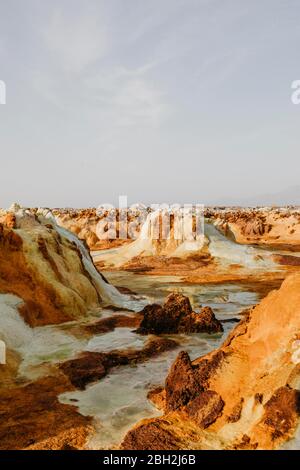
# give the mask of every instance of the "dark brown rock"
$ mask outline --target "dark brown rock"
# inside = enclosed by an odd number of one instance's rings
[[[173,333],[178,331],[179,324],[182,318],[193,313],[189,299],[185,296],[181,294],[172,293],[167,297],[163,307],[156,304],[146,306],[142,312],[144,317],[140,327],[142,329],[146,329],[150,333],[154,333],[158,334],[165,333]]]
[[[188,415],[198,426],[202,428],[206,428],[214,422],[222,413],[224,403],[222,399],[219,394],[214,391],[209,390],[201,392],[196,398],[189,402],[185,409]]]
[[[59,368],[67,375],[72,384],[77,388],[84,389],[87,384],[98,380],[104,377],[112,367],[122,366],[139,363],[145,361],[149,358],[157,355],[169,350],[173,349],[178,346],[175,341],[165,338],[155,338],[147,343],[145,347],[141,350],[137,350],[111,351],[106,353],[96,352],[84,352],[79,357],[72,359],[60,364]]]
[[[163,306],[156,304],[146,306],[140,313],[143,315],[143,319],[137,332],[141,334],[161,334],[184,333],[197,333],[202,332],[211,333],[222,332],[223,328],[221,322],[216,319],[214,314],[210,307],[203,307],[199,313],[193,312],[189,299],[185,296],[181,294],[172,293],[167,298]]]
[[[94,323],[89,324],[85,326],[85,330],[93,334],[106,333],[114,330],[115,328],[122,327],[136,328],[140,324],[141,320],[141,316],[139,315],[132,316],[120,315],[113,315],[113,316],[102,319]]]
[[[199,313],[192,312],[181,320],[178,328],[179,332],[190,333],[196,333],[203,332],[212,333],[223,332],[223,328],[221,322],[217,320],[211,308],[207,306],[202,308]]]
[[[77,411],[75,406],[60,403],[58,396],[62,393],[73,389],[72,385],[62,373],[58,375],[43,377],[24,386],[0,390],[0,450],[20,450],[29,449],[60,450],[67,445],[77,448],[83,448],[88,434],[92,429],[92,417],[83,416]]]
[[[236,442],[232,447],[231,450],[253,450],[257,449],[258,445],[258,443],[256,442],[251,442],[251,441],[250,437],[246,434],[244,434],[241,438],[241,439]]]
[[[173,435],[169,431],[165,430],[161,427],[161,423],[151,422],[142,425],[135,429],[130,430],[127,434],[121,446],[122,449],[131,450],[174,450],[178,449],[178,445]]]
[[[197,378],[198,382],[200,383],[202,388],[208,389],[210,384],[209,383],[210,379],[221,366],[226,356],[226,352],[225,354],[221,349],[207,358],[202,358],[198,364],[193,365],[193,369]]]
[[[262,404],[263,402],[263,394],[259,393],[256,393],[254,397],[256,405],[257,404]]]
[[[219,351],[211,356],[202,360],[197,364],[193,365],[187,352],[183,351],[179,353],[177,358],[171,367],[165,384],[166,411],[172,411],[186,405],[200,393],[209,388],[209,379],[221,365],[225,357],[224,351]]]
[[[95,381],[100,379],[106,375],[107,371],[106,354],[102,353],[92,352],[83,352],[80,357],[62,363],[59,367],[69,379],[74,386],[80,389],[84,389],[87,384]]]
[[[234,407],[231,414],[227,417],[227,421],[233,423],[234,423],[240,420],[242,410],[243,406],[244,400],[242,397],[240,400]]]
[[[273,439],[286,435],[290,430],[294,428],[300,414],[300,392],[287,386],[278,388],[270,399],[265,405],[264,424],[265,424],[272,429],[272,435]]]
[[[165,383],[166,399],[166,410],[171,411],[175,410],[185,405],[199,393],[201,389],[200,383],[197,379],[194,368],[191,362],[188,354],[184,351],[181,351],[176,360],[171,367]]]
[[[144,334],[156,334],[165,333],[164,325],[161,320],[163,319],[163,310],[161,306],[157,304],[151,304],[153,305],[148,305],[144,307],[144,309],[140,312],[143,316],[143,320],[141,322],[140,326],[137,330],[137,333]]]

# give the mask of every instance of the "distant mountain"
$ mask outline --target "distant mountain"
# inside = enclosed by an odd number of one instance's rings
[[[250,197],[244,198],[240,198],[232,199],[225,198],[221,201],[218,201],[217,205],[228,206],[285,206],[287,205],[300,206],[300,185],[296,185],[276,193],[269,193],[261,195],[254,195]]]

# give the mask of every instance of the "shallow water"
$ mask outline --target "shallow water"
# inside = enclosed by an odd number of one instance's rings
[[[253,268],[257,270],[261,269],[276,268],[276,263],[272,260],[271,253],[266,250],[262,250],[259,248],[248,245],[239,244],[230,240],[224,235],[211,223],[205,223],[205,234],[209,240],[209,251],[212,256],[220,260],[223,264],[228,265],[236,263],[249,268]]]
[[[132,328],[116,328],[114,331],[103,334],[99,334],[92,337],[88,342],[85,348],[86,351],[97,352],[107,352],[116,349],[124,349],[131,348],[137,350],[143,349],[148,338],[145,336],[138,335],[133,332]]]
[[[85,391],[77,391],[64,393],[59,398],[62,403],[77,405],[81,414],[94,416],[96,429],[96,433],[90,439],[88,444],[91,449],[109,448],[118,445],[128,430],[138,421],[143,418],[157,416],[161,413],[147,400],[147,393],[156,386],[163,385],[169,369],[179,352],[184,349],[190,354],[191,360],[207,353],[218,346],[222,339],[222,335],[206,335],[194,334],[192,335],[170,335],[169,338],[176,339],[179,343],[178,348],[172,351],[164,353],[146,362],[138,365],[115,368],[110,374],[100,381],[87,387]],[[226,326],[226,335],[231,327]]]
[[[250,305],[257,303],[258,299],[258,295],[254,292],[250,291],[246,286],[242,286],[238,284],[207,284],[203,285],[199,284],[190,284],[182,282],[180,277],[176,276],[169,276],[141,275],[125,271],[105,272],[108,280],[116,286],[125,286],[129,288],[133,291],[147,297],[150,301],[155,302],[162,303],[168,294],[175,292],[181,293],[188,296],[193,308],[197,311],[201,306],[211,306],[219,319],[224,319],[230,317],[236,317],[238,313]]]
[[[114,368],[110,374],[98,382],[90,385],[83,391],[75,391],[63,394],[59,398],[61,402],[76,405],[81,413],[94,416],[97,433],[89,441],[90,448],[110,448],[119,444],[123,436],[132,425],[143,418],[157,415],[158,411],[147,401],[147,394],[150,389],[159,385],[163,385],[170,366],[180,350],[187,350],[192,360],[218,347],[234,325],[231,321],[224,324],[225,333],[216,335],[201,334],[181,335],[168,335],[179,344],[177,348],[138,365]],[[1,298],[2,306],[0,320],[2,334],[14,343],[10,346],[18,350],[23,358],[19,371],[20,376],[35,379],[49,372],[52,364],[76,357],[80,351],[107,352],[113,350],[133,349],[138,350],[143,348],[150,337],[138,335],[129,328],[117,328],[111,332],[89,336],[84,334],[83,323],[115,315],[113,311],[107,308],[94,310],[87,318],[59,325],[31,328],[26,325],[16,309],[21,300],[14,296],[4,295]],[[182,293],[189,297],[196,312],[202,306],[210,305],[219,319],[239,317],[239,312],[258,301],[257,295],[243,287],[234,284],[212,285],[192,285],[183,283],[178,276],[148,276],[125,272],[109,272],[105,274],[114,285],[128,287],[137,294],[132,306],[136,310],[141,310],[146,303],[156,302],[162,303],[168,294],[174,291]],[[130,312],[123,311],[122,314],[132,316]],[[10,331],[14,332],[13,339]]]
[[[43,373],[43,369],[42,364],[55,362],[66,359],[77,353],[83,349],[85,344],[86,340],[78,338],[68,332],[72,325],[50,326],[37,327],[32,328],[25,323],[18,310],[18,306],[24,302],[21,299],[10,294],[0,294],[0,338],[4,340],[8,348],[18,351],[23,359],[19,368],[19,375],[34,379]]]
[[[192,360],[209,352],[219,346],[234,325],[230,322],[224,324],[224,333],[216,335],[201,334],[181,335],[168,335],[167,337],[178,341],[178,346],[175,350],[164,353],[144,363],[132,366],[118,367],[112,370],[108,376],[89,386],[83,391],[75,391],[62,394],[59,398],[61,402],[76,405],[82,414],[94,416],[96,432],[90,439],[88,444],[90,448],[97,449],[104,448],[108,449],[118,445],[128,430],[138,421],[143,418],[160,415],[147,399],[147,394],[150,389],[163,384],[171,364],[175,359],[180,350],[185,350],[189,353]],[[236,317],[241,310],[257,302],[257,295],[236,285],[212,285],[206,286],[186,285],[174,276],[170,277],[158,276],[147,276],[124,272],[114,272],[105,274],[109,280],[117,285],[122,285],[130,288],[138,294],[147,296],[149,302],[153,301],[162,302],[170,292],[177,291],[189,296],[195,310],[199,309],[201,305],[210,305],[214,310],[218,318],[229,318]],[[131,347],[137,349],[142,348],[147,338],[137,335],[127,328],[117,328],[112,333],[97,335],[90,340],[86,349],[101,351]]]

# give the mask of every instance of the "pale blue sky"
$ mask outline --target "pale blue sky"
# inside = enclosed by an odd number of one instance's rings
[[[291,82],[300,78],[300,2],[296,0],[12,0],[0,0],[0,80],[5,80],[7,88],[7,105],[0,105],[0,152],[2,163],[0,182],[0,206],[5,207],[14,201],[33,206],[92,206],[107,202],[115,203],[119,194],[128,194],[129,203],[196,202],[207,204],[229,200],[238,203],[248,197],[278,192],[297,185],[300,167],[300,107],[291,103]]]

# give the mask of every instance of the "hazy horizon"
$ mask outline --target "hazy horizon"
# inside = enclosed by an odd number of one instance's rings
[[[298,184],[300,107],[291,103],[291,83],[300,78],[298,43],[300,39],[299,17],[300,3],[295,0],[242,1],[238,0],[156,0],[148,1],[97,0],[54,0],[50,2],[12,0],[1,3],[0,30],[0,80],[5,81],[7,94],[6,105],[0,105],[0,150],[4,168],[1,173],[0,207],[9,207],[14,201],[26,206],[65,207],[94,207],[104,203],[116,204],[119,195],[127,194],[129,203],[190,203],[247,205],[249,201],[265,203],[269,197],[287,204],[300,204],[300,188]]]

